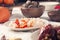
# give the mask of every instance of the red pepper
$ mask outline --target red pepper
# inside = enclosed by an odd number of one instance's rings
[[[20,28],[26,28],[28,26],[26,25],[22,25],[24,26],[20,26]]]
[[[16,19],[15,23],[18,25],[19,24],[20,24],[18,19]]]
[[[17,24],[16,28],[26,28],[27,26],[26,22],[24,21],[26,20],[21,20],[25,23],[21,26],[19,20],[17,18],[15,22]]]
[[[16,19],[15,23],[17,24],[16,28],[20,28],[20,24],[18,19]]]
[[[58,5],[54,8],[56,9],[60,9],[60,5]]]

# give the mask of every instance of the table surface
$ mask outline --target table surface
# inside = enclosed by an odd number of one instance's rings
[[[37,31],[31,32],[16,32],[12,31],[4,24],[0,24],[0,39],[1,40],[1,38],[4,34],[5,35],[7,39],[12,38],[21,38],[23,40],[37,40],[37,36],[39,32],[38,31],[36,32]],[[9,21],[14,20],[12,19],[24,17],[22,13],[21,14],[21,9],[19,12],[19,6],[17,9],[18,12],[16,14],[16,10],[12,12],[12,14]],[[13,7],[13,9],[14,9],[14,8]],[[33,38],[32,39],[32,37],[33,37]]]
[[[39,30],[33,31],[35,32],[16,32],[12,31],[7,27],[1,24],[0,25],[0,40],[1,40],[1,38],[4,34],[6,37],[6,39],[15,38],[21,38],[23,40],[37,40],[39,35]]]
[[[7,38],[7,40],[8,38],[22,38],[22,40],[36,40],[38,36],[38,34],[39,32],[38,31],[36,32],[34,31],[34,32],[14,32],[14,31],[12,31],[7,27],[4,24],[0,24],[0,35],[6,35]],[[11,15],[10,20],[15,19],[15,18],[21,18],[21,17],[24,17],[22,13],[21,10],[19,11],[19,8],[16,7],[16,8],[15,8],[16,10],[14,10],[14,7],[12,12],[12,15]],[[45,18],[45,19],[48,19],[48,16],[47,16],[47,11],[44,12],[44,14],[41,16],[41,18]],[[0,36],[0,39],[1,39],[1,36]],[[18,12],[16,12],[18,10]],[[34,32],[35,32],[35,33]],[[33,38],[32,38],[33,37]]]
[[[0,24],[0,40],[1,40],[1,36],[4,35],[8,38],[6,39],[11,38],[18,38],[16,37],[21,38],[23,39],[21,40],[37,40],[39,31],[34,32],[36,31],[32,32],[16,32],[12,31],[7,27],[3,24]],[[20,9],[22,7],[20,6],[18,7],[14,7],[12,8],[11,6],[12,12],[12,16],[11,14],[10,20],[12,20],[18,18],[24,18],[25,16],[24,17]],[[39,18],[41,18],[49,20],[49,18],[47,14],[48,11],[43,12],[45,13]]]

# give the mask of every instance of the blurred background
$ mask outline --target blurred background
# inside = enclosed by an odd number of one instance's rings
[[[33,1],[59,1],[57,0],[30,0]],[[26,2],[28,0],[16,0],[19,2]]]
[[[33,1],[59,1],[57,0],[30,0]],[[16,0],[19,2],[26,2],[28,0]]]
[[[51,2],[59,2],[59,0],[31,0],[29,1],[35,1],[44,2],[48,1],[49,2],[53,1]],[[15,0],[15,4],[22,3],[26,2],[28,0]]]

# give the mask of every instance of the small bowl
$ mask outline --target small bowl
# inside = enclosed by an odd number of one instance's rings
[[[52,10],[54,11],[49,11],[48,14],[49,18],[53,21],[55,21],[60,22],[60,10]]]
[[[45,6],[40,5],[40,7],[38,8],[21,8],[22,14],[27,17],[39,17],[43,14],[45,7]]]

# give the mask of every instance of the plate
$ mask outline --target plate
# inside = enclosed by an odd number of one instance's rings
[[[25,31],[34,30],[39,29],[39,27],[35,27],[27,28],[13,28],[9,26],[9,23],[12,21],[9,21],[3,24],[11,30],[16,31]]]
[[[13,22],[14,21],[9,21],[3,24],[8,27],[10,29],[16,31],[24,31],[31,30],[40,29],[40,26],[37,25],[32,27],[27,28],[29,27],[25,28],[15,28],[10,26],[9,23]],[[44,26],[48,25],[48,21],[44,19],[40,19],[42,20],[44,24],[42,25]],[[37,19],[37,18],[36,17],[36,19]],[[37,24],[37,23],[36,22],[36,24]]]

